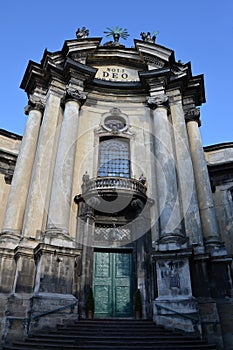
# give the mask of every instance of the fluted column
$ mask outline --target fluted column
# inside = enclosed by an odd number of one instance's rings
[[[203,243],[201,227],[201,222],[199,213],[195,182],[193,169],[188,138],[182,102],[182,97],[179,90],[169,92],[169,102],[174,133],[174,140],[176,155],[176,165],[178,176],[179,188],[179,192],[182,204],[182,217],[184,221],[186,234],[191,244],[202,246]]]
[[[199,130],[200,122],[200,110],[196,108],[192,108],[187,111],[185,115],[187,124],[187,128],[191,153],[195,179],[200,213],[201,220],[202,226],[203,234],[206,244],[215,246],[220,244],[220,240],[217,221],[213,198],[211,188],[207,166],[204,154],[203,147]]]
[[[53,230],[67,234],[69,233],[69,227],[70,213],[72,202],[71,194],[72,188],[74,167],[76,143],[78,134],[79,112],[81,106],[84,102],[86,98],[86,94],[73,89],[68,88],[66,96],[64,114],[58,144],[57,154],[53,178],[51,195],[49,209],[48,213],[47,232]]]
[[[12,182],[8,201],[2,229],[3,233],[9,231],[12,233],[20,234],[23,226],[23,220],[31,176],[33,164],[35,156],[38,138],[44,106],[41,99],[32,95],[29,100],[29,104],[25,109],[25,113],[28,117],[16,165]]]
[[[47,214],[48,200],[50,193],[50,182],[51,174],[53,170],[54,158],[57,134],[59,131],[59,120],[61,115],[61,111],[60,102],[61,104],[62,91],[57,87],[54,81],[54,86],[51,85],[47,98],[43,121],[41,126],[37,150],[34,163],[29,193],[27,201],[25,216],[23,227],[23,233],[25,237],[38,237],[43,229],[44,218]]]
[[[166,95],[162,94],[154,97],[149,97],[147,101],[148,105],[152,108],[154,121],[154,133],[156,164],[156,179],[157,185],[158,205],[160,217],[159,221],[160,227],[160,243],[173,242],[178,243],[184,240],[184,236],[181,230],[181,222],[180,209],[177,185],[177,181],[171,134],[171,126],[168,119],[167,110],[167,103],[168,99]]]

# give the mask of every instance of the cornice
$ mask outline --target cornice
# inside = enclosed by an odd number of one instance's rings
[[[142,84],[146,89],[152,90],[156,87],[160,86],[164,88],[166,88],[168,84],[170,77],[171,73],[170,68],[164,68],[160,69],[156,69],[142,72],[139,72],[139,76]]]
[[[142,57],[144,57],[148,55],[152,57],[156,57],[160,59],[165,62],[169,62],[171,64],[175,62],[175,60],[174,51],[167,48],[163,46],[159,45],[155,43],[151,43],[142,41],[137,39],[134,39],[135,47]]]
[[[184,97],[186,98],[190,96],[191,96],[194,98],[195,104],[196,106],[200,106],[201,104],[206,102],[204,84],[204,75],[202,74],[198,75],[193,77],[189,79],[187,86],[184,92]]]
[[[55,79],[65,84],[69,83],[70,79],[75,77],[79,80],[81,80],[81,83],[87,82],[93,79],[96,73],[97,69],[83,64],[76,61],[68,57],[67,57],[63,65],[56,65],[48,59],[44,59],[43,63],[39,64],[29,60],[29,63],[22,81],[20,88],[24,89],[30,95],[36,87],[40,85],[44,89],[48,88],[51,81]]]
[[[46,85],[46,72],[42,69],[41,64],[39,64],[35,62],[30,60],[27,67],[21,83],[19,87],[29,93],[32,92],[35,87],[40,86],[45,87]]]
[[[210,152],[218,150],[220,150],[228,148],[233,148],[233,142],[226,142],[224,143],[220,143],[212,145],[206,146],[202,149],[204,149],[204,152]]]
[[[88,54],[92,53],[90,52],[95,52],[98,47],[99,47],[102,40],[102,37],[92,38],[87,38],[70,40],[66,40],[61,50],[61,53],[63,57],[69,56],[73,56],[75,53],[77,54],[81,52],[85,52]]]
[[[75,74],[80,80],[81,78],[82,82],[88,82],[94,79],[97,69],[92,67],[73,60],[74,59],[68,58],[67,58],[64,64],[63,74],[66,79],[67,83],[73,77],[75,77]]]
[[[9,138],[16,140],[22,140],[22,136],[6,130],[4,129],[0,129],[0,135],[2,135]]]
[[[200,106],[205,100],[204,82],[203,75],[192,76],[191,65],[190,61],[184,65],[181,61],[176,62],[175,58],[174,51],[158,44],[135,39],[135,48],[100,46],[102,38],[90,38],[89,37],[70,40],[66,40],[60,51],[52,52],[45,50],[40,64],[30,60],[20,87],[25,90],[28,94],[32,94],[34,89],[39,85],[44,89],[48,89],[49,85],[52,80],[56,80],[61,84],[66,85],[71,83],[80,87],[81,89],[94,87],[105,90],[109,88],[113,89],[112,93],[119,93],[121,90],[125,92],[147,94],[149,90],[152,96],[162,89],[166,91],[178,88],[181,92],[183,99],[192,100],[195,106]],[[118,82],[101,81],[95,78],[97,69],[92,66],[105,65],[109,64],[121,65],[134,68],[138,71],[140,82],[133,83],[129,82],[122,83]]]

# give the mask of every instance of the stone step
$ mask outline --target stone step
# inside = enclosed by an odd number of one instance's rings
[[[150,333],[151,334],[145,335],[146,334],[141,335],[135,334],[136,335],[129,334],[131,335],[125,334],[115,334],[111,335],[107,334],[100,334],[96,335],[90,334],[85,335],[81,334],[59,334],[53,333],[55,334],[43,334],[33,335],[28,338],[31,340],[38,339],[49,339],[51,340],[55,339],[66,340],[71,338],[71,335],[73,340],[82,340],[91,339],[89,340],[96,339],[113,339],[111,340],[118,339],[126,339],[124,340],[131,339],[149,339],[153,339],[157,341],[161,339],[162,340],[164,341],[172,339],[175,341],[181,340],[181,341],[185,340],[189,341],[191,340],[196,341],[201,340],[197,337],[191,337],[180,335],[163,335],[165,334],[158,335],[154,335]]]
[[[216,350],[216,346],[208,343],[194,335],[169,331],[157,326],[151,321],[121,320],[80,320],[78,322],[66,325],[59,325],[56,331],[50,331],[37,333],[32,335],[23,341],[14,342],[12,345],[4,345],[3,350],[40,350],[48,349],[65,350],[65,349],[82,350],[147,350]]]
[[[50,338],[45,336],[44,338],[40,337],[29,338],[25,340],[25,343],[29,343],[40,342],[40,344],[49,343],[60,343],[85,344],[109,344],[107,343],[114,344],[126,343],[129,344],[146,344],[144,343],[151,344],[190,344],[190,340],[194,344],[203,344],[208,343],[202,340],[192,339],[193,340],[187,339],[180,339],[168,338],[164,339],[158,338],[156,339],[152,337],[150,338],[142,337],[144,338],[134,337],[95,337],[97,338],[91,337],[77,337],[74,339]]]
[[[53,349],[60,350],[116,350],[114,349],[121,350],[132,350],[130,349],[139,350],[216,350],[216,346],[212,345],[199,345],[201,344],[195,345],[191,344],[187,345],[174,345],[170,346],[166,345],[148,345],[138,346],[125,344],[121,346],[118,345],[114,346],[104,345],[97,346],[99,345],[89,345],[85,346],[67,345],[64,344],[60,346],[56,344],[53,345],[51,344],[42,345],[38,344],[22,344],[18,343],[13,346],[7,346],[3,348],[6,350],[31,350],[35,349],[38,350],[42,350],[46,349],[49,350]]]

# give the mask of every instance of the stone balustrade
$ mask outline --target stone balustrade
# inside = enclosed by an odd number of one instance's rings
[[[134,178],[111,177],[97,177],[84,182],[82,186],[82,193],[85,194],[88,192],[92,191],[96,191],[103,190],[103,191],[110,190],[118,190],[138,192],[143,195],[146,196],[147,187],[143,183],[138,180]]]

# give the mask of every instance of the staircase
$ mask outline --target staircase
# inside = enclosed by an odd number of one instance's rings
[[[16,341],[11,345],[4,345],[3,350],[36,350],[49,349],[64,350],[68,349],[79,350],[128,350],[132,349],[137,350],[186,350],[200,350],[204,349],[212,350],[216,350],[216,346],[205,341],[194,335],[189,335],[181,333],[169,331],[159,326],[157,326],[151,321],[144,320],[140,321],[134,320],[85,320],[75,323],[67,325],[59,325],[56,331],[49,331],[42,333],[33,334],[23,341]]]

